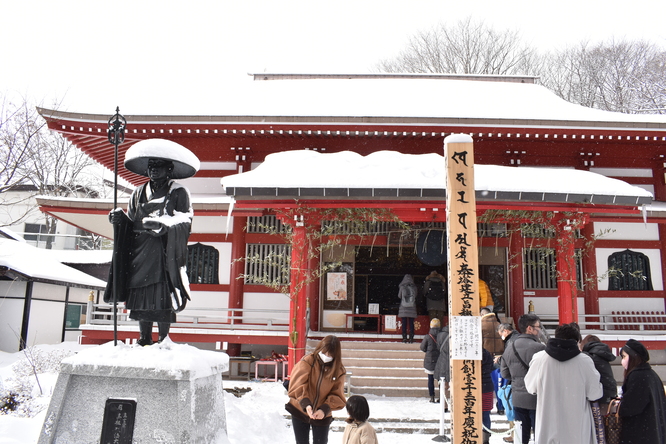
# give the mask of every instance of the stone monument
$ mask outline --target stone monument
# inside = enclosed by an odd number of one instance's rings
[[[228,357],[225,353],[200,350],[188,345],[172,343],[168,338],[161,343],[147,347],[107,344],[89,349],[63,360],[60,372],[37,444],[126,444],[143,443],[178,444],[227,444],[226,417],[222,384],[222,373],[228,369]]]

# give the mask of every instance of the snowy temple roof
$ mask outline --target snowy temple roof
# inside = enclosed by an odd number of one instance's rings
[[[534,84],[533,79],[517,80],[502,76],[429,75],[407,74],[294,75],[286,74],[257,74],[229,83],[221,83],[207,91],[206,100],[174,101],[169,95],[165,95],[165,101],[140,101],[125,106],[133,122],[187,122],[198,121],[211,123],[216,121],[293,123],[297,122],[383,124],[398,122],[407,125],[437,124],[493,127],[516,126],[542,128],[633,128],[666,129],[666,115],[652,114],[626,114],[590,108],[567,102],[542,85]],[[106,116],[91,114],[65,113],[40,108],[43,116],[68,116],[84,122],[92,117],[107,120]]]
[[[243,199],[252,198],[366,198],[427,199],[445,198],[446,175],[444,158],[437,154],[405,154],[393,151],[380,151],[364,156],[348,151],[328,154],[307,150],[275,153],[268,155],[263,163],[252,171],[225,177],[221,181],[227,193]],[[512,167],[475,164],[475,186],[477,199],[489,200],[564,202],[633,205],[640,205],[652,202],[652,193],[622,181],[591,172],[567,168]]]

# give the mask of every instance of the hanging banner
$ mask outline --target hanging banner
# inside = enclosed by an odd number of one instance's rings
[[[473,142],[471,136],[463,134],[453,134],[444,139],[444,153],[447,176],[446,191],[446,207],[448,258],[449,305],[451,385],[452,409],[451,408],[452,442],[456,444],[473,444],[482,442],[482,405],[481,374],[482,340],[479,307],[478,263],[476,208],[474,181],[474,159]]]

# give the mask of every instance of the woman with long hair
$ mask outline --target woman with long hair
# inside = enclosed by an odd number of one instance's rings
[[[333,419],[332,412],[336,410],[340,410],[346,406],[346,398],[344,392],[345,375],[346,371],[342,363],[340,340],[335,336],[329,335],[320,342],[312,353],[307,355],[292,369],[288,391],[289,401],[284,408],[292,415],[292,424],[297,444],[309,444],[310,429],[312,428],[313,444],[327,444],[329,427]]]
[[[643,344],[631,338],[621,350],[622,365],[624,369],[624,380],[622,388],[622,399],[619,412],[622,419],[621,444],[662,444],[666,442],[666,397],[663,383],[648,362],[650,358],[649,353]]]

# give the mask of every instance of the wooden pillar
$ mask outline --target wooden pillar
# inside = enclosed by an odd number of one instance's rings
[[[319,330],[319,317],[320,295],[320,278],[316,278],[307,283],[307,295],[310,311],[310,319],[309,326],[310,330],[317,331]],[[308,261],[308,269],[311,273],[314,270],[318,270],[320,266],[320,256],[311,256]],[[317,251],[317,245],[312,245],[311,247],[312,251]]]
[[[585,267],[587,278],[594,281],[593,285],[584,284],[584,298],[585,314],[596,314],[600,313],[599,302],[599,292],[597,280],[597,271],[596,254],[594,250],[594,245],[585,257]],[[594,233],[594,224],[591,222],[584,226],[581,232],[584,239],[589,240],[593,239]],[[597,317],[591,318],[587,317],[584,320],[585,328],[590,329],[602,329]]]
[[[481,362],[482,356],[482,343],[479,307],[479,286],[478,251],[474,178],[474,153],[472,139],[469,135],[459,134],[448,136],[445,140],[444,153],[447,175],[446,191],[447,196],[446,207],[448,258],[450,349],[452,414],[452,442],[456,444],[469,443],[480,443],[483,435],[482,416]]]
[[[239,260],[245,258],[246,250],[246,236],[245,228],[247,221],[247,217],[239,216],[233,216],[233,235],[232,242],[230,280],[228,306],[231,309],[236,309],[243,308],[244,280],[239,278],[244,272],[245,261]],[[227,353],[231,356],[240,356],[241,344],[233,344],[228,344]],[[243,311],[229,311],[234,316],[241,316]],[[235,320],[234,322],[242,323],[242,321]]]
[[[304,356],[307,334],[307,324],[306,320],[307,306],[307,271],[309,250],[306,235],[306,228],[302,219],[296,221],[293,228],[293,237],[291,255],[290,293],[289,342],[288,352],[290,372],[294,365]]]
[[[560,325],[573,322],[578,322],[576,272],[574,227],[568,223],[567,219],[563,219],[558,225],[556,252],[557,283],[558,291],[558,312]]]
[[[523,274],[524,273],[523,264],[523,241],[520,229],[520,224],[516,224],[516,227],[510,225],[507,227],[510,234],[509,245],[509,275],[510,279],[509,298],[511,302],[510,308],[508,312],[513,319],[515,328],[520,316],[526,313],[525,308],[525,294]]]

